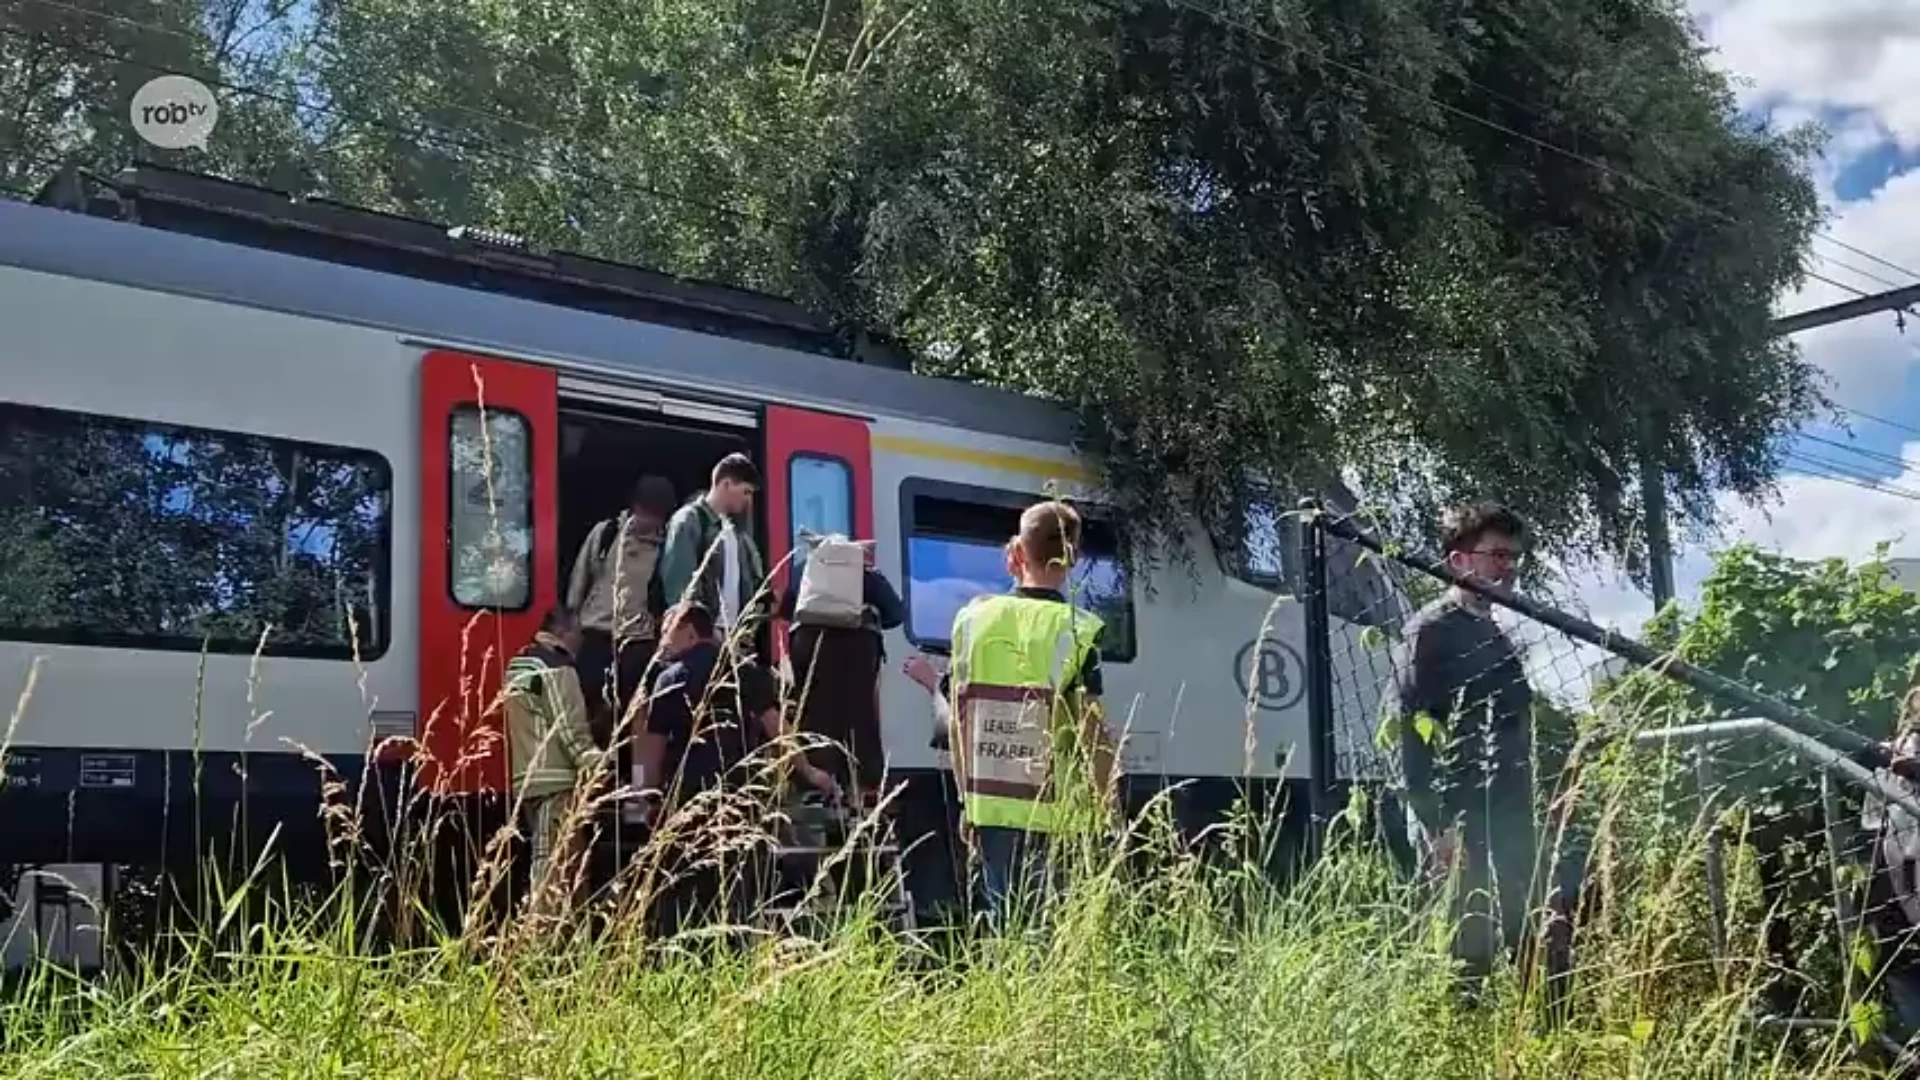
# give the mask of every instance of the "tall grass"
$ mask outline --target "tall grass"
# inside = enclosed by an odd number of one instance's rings
[[[654,942],[634,918],[563,932],[432,933],[417,947],[369,951],[355,893],[342,889],[317,904],[274,901],[245,935],[193,940],[173,958],[89,982],[42,966],[0,1004],[0,1074],[12,1077],[909,1077],[1318,1077],[1821,1076],[1870,1075],[1818,1040],[1790,1044],[1753,1032],[1739,1019],[1749,987],[1738,977],[1704,975],[1673,944],[1693,924],[1686,907],[1601,920],[1588,929],[1570,1020],[1554,1028],[1515,971],[1503,971],[1477,1009],[1460,1004],[1436,911],[1353,835],[1340,835],[1329,857],[1288,890],[1271,888],[1252,868],[1204,860],[1158,837],[1152,859],[1084,866],[1057,899],[1047,933],[967,934],[943,945],[884,931],[855,909],[810,935],[765,933],[728,948],[690,938]],[[229,885],[216,908],[230,911],[240,892],[265,888],[258,877]]]

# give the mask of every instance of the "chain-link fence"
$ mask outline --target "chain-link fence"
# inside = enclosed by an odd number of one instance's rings
[[[1572,970],[1573,1000],[1604,981],[1639,980],[1643,994],[1736,997],[1761,1031],[1896,1053],[1920,1022],[1920,783],[1899,745],[1860,733],[1896,731],[1896,717],[1823,717],[1511,589],[1487,585],[1470,557],[1442,558],[1392,543],[1358,519],[1309,506],[1302,511],[1300,598],[1306,619],[1308,707],[1316,836],[1361,804],[1345,777],[1372,793],[1376,833],[1410,873],[1450,880],[1458,919],[1454,949],[1470,966],[1502,951]],[[1368,768],[1340,767],[1367,756]]]

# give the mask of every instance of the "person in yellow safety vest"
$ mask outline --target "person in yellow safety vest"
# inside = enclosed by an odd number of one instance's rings
[[[1007,568],[1017,587],[1011,594],[975,597],[956,614],[952,634],[952,665],[937,698],[952,719],[955,774],[962,796],[963,823],[972,838],[988,913],[1002,923],[1016,904],[1036,913],[1049,892],[1055,840],[1100,830],[1111,814],[1113,743],[1100,706],[1099,618],[1071,603],[1065,592],[1081,533],[1079,514],[1064,503],[1049,501],[1029,507],[1021,516],[1018,535],[1007,544]]]
[[[557,865],[564,870],[572,846],[568,820],[576,790],[588,784],[599,766],[601,752],[592,738],[588,704],[575,664],[583,630],[577,612],[563,607],[549,611],[535,639],[508,662],[503,675],[512,796],[519,801],[531,848],[531,888],[535,912],[547,911],[550,899],[568,893],[567,883],[547,880]]]

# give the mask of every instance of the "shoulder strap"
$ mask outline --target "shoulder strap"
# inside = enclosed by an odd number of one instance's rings
[[[602,520],[596,527],[596,533],[597,541],[595,549],[597,560],[603,561],[614,547],[619,537],[619,531],[618,518]]]

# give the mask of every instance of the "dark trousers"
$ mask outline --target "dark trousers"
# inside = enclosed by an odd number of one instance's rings
[[[1054,887],[1051,858],[1051,841],[1048,834],[1006,827],[977,827],[971,832],[979,876],[978,882],[985,912],[994,930],[1005,930],[1011,917],[1019,916],[1034,919],[1042,918]]]
[[[856,785],[865,793],[879,792],[886,768],[876,687],[880,666],[880,636],[868,630],[799,626],[790,635],[790,654],[799,731],[833,743],[810,752],[810,761],[849,789]]]
[[[1546,974],[1545,990],[1549,1006],[1557,1009],[1568,991],[1572,960],[1572,931],[1585,876],[1585,849],[1577,836],[1567,835],[1557,853],[1551,851],[1552,838],[1540,836],[1529,802],[1516,800],[1466,813],[1461,825],[1451,915],[1456,921],[1453,952],[1470,984],[1477,984],[1489,974],[1502,952],[1523,963],[1537,958]],[[1430,855],[1427,839],[1415,823],[1412,827],[1423,855]],[[1543,955],[1530,953],[1537,933],[1543,940]],[[1448,869],[1429,865],[1429,872],[1443,876]]]
[[[771,875],[767,854],[761,848],[748,846],[720,852],[708,843],[681,844],[669,842],[659,854],[660,861],[651,898],[648,924],[655,940],[666,940],[681,932],[725,926],[736,927],[750,924],[760,910]]]
[[[628,639],[622,642],[617,655],[611,634],[604,630],[588,629],[583,631],[581,648],[576,658],[576,667],[590,710],[590,720],[596,742],[603,747],[612,744],[617,732],[621,737],[617,753],[618,769],[613,781],[617,787],[631,774],[632,747],[638,733],[621,729],[621,723],[643,684],[658,645],[653,639]]]

